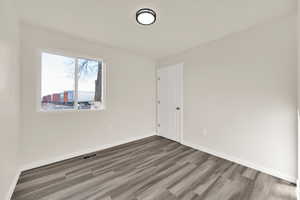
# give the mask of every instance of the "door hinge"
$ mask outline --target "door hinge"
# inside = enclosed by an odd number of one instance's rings
[[[160,78],[160,77],[158,77],[157,79],[159,82]]]
[[[157,127],[160,127],[160,124],[157,124]]]
[[[157,103],[160,104],[160,101],[158,99]]]

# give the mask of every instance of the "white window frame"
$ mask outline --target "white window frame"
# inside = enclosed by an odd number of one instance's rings
[[[107,68],[106,64],[103,59],[95,57],[89,56],[85,56],[81,54],[70,53],[58,50],[50,50],[40,49],[37,51],[38,57],[39,69],[37,70],[38,74],[38,79],[37,77],[38,82],[37,93],[37,112],[46,113],[55,113],[76,112],[90,112],[101,111],[106,109],[106,90],[107,84],[106,80],[107,76]],[[42,86],[42,54],[45,53],[54,55],[63,56],[71,58],[75,60],[75,74],[79,74],[78,73],[78,59],[82,59],[95,60],[102,62],[102,101],[100,107],[97,109],[78,109],[78,77],[79,79],[78,75],[75,76],[75,80],[74,93],[75,97],[74,102],[74,108],[70,109],[47,110],[42,109],[41,103],[42,99],[42,90],[41,92]]]

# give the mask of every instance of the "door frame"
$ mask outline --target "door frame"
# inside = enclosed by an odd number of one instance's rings
[[[184,137],[183,129],[184,131],[183,127],[184,123],[183,122],[184,104],[183,99],[183,76],[184,62],[179,62],[179,63],[164,65],[158,66],[156,70],[156,132],[158,136],[161,136],[159,129],[159,77],[159,71],[160,69],[172,66],[177,66],[177,64],[180,68],[180,86],[179,90],[180,96],[180,105],[178,105],[180,108],[180,112],[179,117],[180,121],[179,126],[179,137],[177,142],[182,144],[183,142],[183,135]]]

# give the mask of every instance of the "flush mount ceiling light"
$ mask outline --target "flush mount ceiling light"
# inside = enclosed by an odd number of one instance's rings
[[[136,14],[136,20],[139,24],[144,25],[150,25],[154,23],[155,23],[156,19],[156,13],[151,9],[147,8],[143,8],[139,10],[138,10]]]

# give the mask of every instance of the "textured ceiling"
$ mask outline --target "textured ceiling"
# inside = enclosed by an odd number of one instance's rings
[[[91,40],[96,40],[102,43],[136,52],[150,57],[155,59],[167,56],[193,47],[205,42],[215,40],[231,33],[244,30],[256,24],[262,23],[271,19],[271,18],[286,15],[296,11],[297,0],[50,0],[46,1],[42,0],[18,0],[18,7],[22,20],[34,24],[53,29]],[[149,7],[154,9],[157,13],[158,17],[157,21],[154,25],[147,27],[138,25],[135,20],[135,12],[141,7]]]

